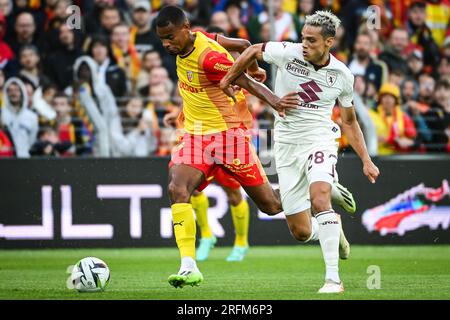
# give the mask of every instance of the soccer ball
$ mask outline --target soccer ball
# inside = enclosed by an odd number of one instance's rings
[[[110,277],[110,272],[108,267],[106,263],[102,260],[95,257],[87,257],[80,260],[74,267],[72,271],[71,276],[72,283],[75,289],[80,292],[92,292],[103,291],[109,283]]]

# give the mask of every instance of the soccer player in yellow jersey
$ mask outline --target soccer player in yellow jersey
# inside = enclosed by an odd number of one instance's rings
[[[192,286],[200,284],[204,279],[196,264],[195,253],[196,227],[190,198],[193,192],[218,168],[223,169],[239,182],[261,211],[273,216],[282,211],[279,194],[273,190],[269,183],[258,158],[250,141],[248,129],[252,119],[247,107],[242,91],[237,92],[234,100],[225,95],[219,87],[219,83],[233,63],[233,58],[220,44],[200,32],[192,32],[189,22],[181,9],[174,6],[167,6],[161,10],[156,19],[156,30],[166,50],[171,54],[177,56],[177,73],[179,80],[178,86],[183,100],[184,126],[185,134],[179,145],[174,148],[170,165],[168,190],[171,204],[174,231],[181,258],[181,266],[178,273],[170,276],[168,282],[175,287]],[[244,74],[240,78],[243,86],[257,88],[257,96],[270,104],[274,109],[283,114],[285,109],[294,108],[298,105],[298,97],[296,93],[289,94],[281,99],[272,95],[267,87]],[[258,68],[256,63],[250,68],[257,73]]]

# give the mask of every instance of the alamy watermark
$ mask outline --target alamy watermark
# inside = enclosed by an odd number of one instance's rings
[[[366,271],[369,276],[367,279],[366,284],[368,289],[371,290],[377,289],[381,289],[381,270],[379,266],[377,265],[371,265],[367,267],[367,271]]]
[[[81,28],[81,10],[79,6],[75,5],[71,5],[66,9],[66,13],[69,15],[66,21],[66,24],[71,30],[76,29],[80,30]]]
[[[381,10],[379,6],[375,5],[370,5],[366,10],[364,15],[366,19],[366,27],[370,30],[380,30],[381,28]]]

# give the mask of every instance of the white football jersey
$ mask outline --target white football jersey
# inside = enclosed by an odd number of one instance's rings
[[[351,107],[353,99],[353,88],[354,78],[347,66],[330,54],[330,59],[328,64],[316,70],[312,64],[304,60],[301,43],[279,42],[267,42],[263,49],[263,59],[267,62],[277,66],[275,86],[275,94],[280,98],[293,91],[297,91],[302,101],[298,108],[286,112],[286,118],[281,118],[275,111],[275,129],[274,140],[278,142],[301,144],[306,143],[331,142],[340,137],[340,127],[331,120],[332,111],[337,99],[342,107]]]

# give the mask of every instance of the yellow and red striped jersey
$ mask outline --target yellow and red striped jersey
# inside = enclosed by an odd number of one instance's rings
[[[223,93],[219,87],[219,82],[226,74],[234,62],[233,58],[227,50],[214,40],[214,36],[200,31],[195,31],[196,37],[192,51],[183,56],[177,56],[177,73],[179,80],[178,84],[183,103],[184,128],[188,133],[201,135],[214,133],[224,131],[230,128],[238,127],[243,123],[247,128],[251,128],[252,116],[248,110],[244,94],[241,89],[236,95],[237,103]]]

